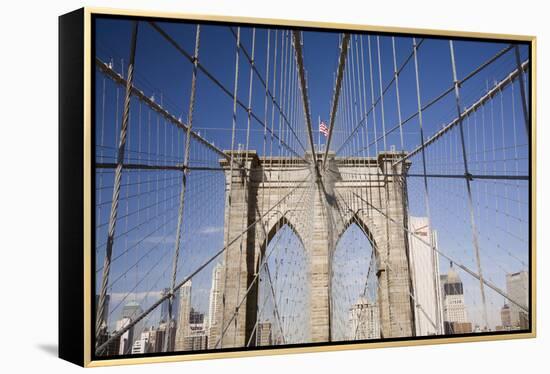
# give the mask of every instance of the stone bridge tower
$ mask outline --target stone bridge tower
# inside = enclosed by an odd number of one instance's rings
[[[215,323],[211,326],[209,348],[245,347],[249,341],[255,344],[254,329],[257,315],[258,283],[253,281],[268,244],[280,228],[286,224],[295,232],[305,248],[309,266],[308,273],[310,296],[310,326],[311,342],[331,342],[330,265],[333,251],[339,238],[351,224],[357,223],[370,240],[376,254],[381,333],[384,338],[410,336],[414,334],[414,320],[409,269],[407,236],[404,231],[407,217],[405,176],[409,164],[391,165],[404,154],[393,152],[384,152],[373,158],[362,157],[341,159],[329,152],[328,163],[319,180],[315,175],[313,163],[282,157],[258,157],[255,151],[235,151],[232,156],[245,168],[232,168],[227,160],[220,161],[226,176],[225,243],[228,247],[224,254],[222,278],[224,299],[219,302],[225,304],[214,317]],[[306,153],[306,159],[312,160],[312,153]],[[221,340],[222,324],[226,330]],[[319,164],[322,154],[317,154]]]

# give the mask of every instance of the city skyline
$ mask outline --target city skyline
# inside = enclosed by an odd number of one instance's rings
[[[453,334],[445,324],[457,322],[470,325],[459,333],[474,332],[474,328],[479,329],[479,325],[472,324],[468,316],[468,305],[464,304],[464,291],[462,285],[461,278],[451,265],[449,274],[440,274],[441,283],[437,282],[442,291],[438,295],[432,294],[434,307],[441,308],[441,328],[446,330],[445,334]],[[182,303],[188,306],[178,305],[183,311],[187,310],[188,322],[184,329],[189,330],[181,335],[180,350],[204,350],[208,348],[208,331],[211,326],[211,314],[196,310],[189,304],[192,284],[187,284],[178,295]],[[378,307],[376,303],[364,296],[359,296],[358,300],[349,310],[349,332],[344,340],[363,340],[380,339]],[[162,346],[156,350],[149,345],[151,331],[157,331],[165,321],[161,317],[156,325],[144,326],[144,332],[137,336],[130,337],[131,343],[125,347],[131,347],[131,354],[162,352]],[[512,317],[509,304],[504,304],[499,313],[502,324],[491,327],[489,331],[511,330],[524,328],[523,323],[519,317]],[[271,346],[274,341],[271,322],[267,321],[259,323],[258,327],[257,344],[261,346]],[[417,321],[423,317],[417,315],[416,336],[437,335],[437,332],[424,330],[426,325]],[[512,289],[514,277],[524,280],[525,272],[506,275]],[[141,309],[135,302],[131,302],[124,307],[126,311],[134,309]],[[116,330],[128,323],[127,317],[123,316],[117,323]],[[418,225],[426,223],[426,217],[410,217]],[[526,289],[516,286],[516,293],[524,297]],[[211,292],[210,304],[219,297],[215,292]],[[221,267],[219,263],[213,270],[213,278]],[[174,314],[174,319],[181,322],[179,314]],[[176,331],[180,330],[182,323],[178,323]],[[430,233],[423,225],[420,229]],[[429,325],[434,322],[425,317]],[[503,322],[503,318],[508,319],[507,323]],[[425,309],[420,313],[425,316]],[[195,331],[190,327],[195,324]],[[216,288],[213,281],[212,290]],[[460,295],[459,299],[452,295]],[[436,326],[428,326],[432,328],[436,330]],[[121,340],[128,339],[122,336]],[[430,304],[425,303],[425,308]],[[418,231],[418,226],[414,226]]]

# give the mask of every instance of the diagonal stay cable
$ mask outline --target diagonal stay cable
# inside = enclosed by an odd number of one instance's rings
[[[479,66],[459,81],[459,85],[463,84],[497,60],[506,53],[511,50],[512,46],[508,46],[497,53]],[[432,106],[454,91],[454,85],[451,85],[435,97],[421,107],[421,111],[425,111]],[[389,135],[418,116],[419,111],[416,111],[403,120],[402,122],[395,125],[388,130],[385,135]],[[380,135],[366,146],[369,147],[378,142],[384,137]],[[417,51],[425,39],[422,39],[416,43],[416,47]],[[360,149],[352,155],[354,155],[362,151],[364,149]],[[366,115],[368,116],[373,109],[372,107]],[[384,91],[385,92],[389,88],[389,84]],[[372,105],[376,105],[379,99]],[[392,79],[389,83],[390,85],[393,81]],[[400,74],[399,70],[397,74]]]
[[[347,204],[343,196],[338,192],[339,197],[344,203],[348,211],[352,214],[352,218],[357,224],[357,225],[369,241],[371,245],[376,256],[381,259],[379,254],[380,252],[377,244],[373,241],[371,236],[366,232],[358,217],[358,212],[364,208],[361,208],[355,211]],[[414,294],[409,290],[408,293],[409,297],[415,302],[415,306],[422,312],[432,326],[437,330],[437,325],[432,319],[432,318],[426,311],[422,305],[418,301]],[[383,261],[390,271],[394,270],[390,263],[386,260]],[[357,194],[353,193],[357,196]]]
[[[513,299],[505,292],[491,282],[484,278],[482,278],[484,284],[520,308],[528,313],[529,310],[526,306],[519,302]],[[433,248],[437,253],[448,260],[451,261],[467,273],[478,280],[480,280],[479,275],[464,265],[452,258],[448,255],[437,248]],[[355,193],[353,193],[356,197],[367,204],[395,224],[401,227],[401,224],[392,218],[387,215],[382,211],[371,204],[360,196]],[[431,244],[418,235],[407,228],[403,226],[403,229],[408,233],[426,245],[431,247]]]
[[[378,258],[382,259],[379,254],[380,252],[378,246],[374,242],[371,237],[364,229],[360,223],[358,219],[357,214],[348,204],[345,200],[343,196],[336,190],[335,192],[339,195],[337,199],[336,197],[335,204],[345,228],[345,215],[342,211],[339,201],[342,201],[345,205],[345,210],[352,213],[352,219],[356,222],[363,233],[367,238],[371,244],[375,253],[376,253]],[[435,323],[431,319],[431,318],[426,312],[423,308],[421,304],[416,304],[419,308],[428,319],[431,324],[435,327]],[[393,269],[390,263],[384,260],[385,265],[391,270]],[[415,296],[409,291],[408,292],[409,296],[416,302]],[[356,193],[352,192],[355,196],[360,197]],[[367,201],[361,198],[362,201]]]
[[[287,115],[286,115],[278,102],[275,97],[269,89],[267,85],[266,81],[257,68],[255,61],[250,55],[247,50],[245,46],[242,42],[239,42],[240,48],[247,60],[252,70],[257,77],[262,86],[266,91],[267,96],[270,98],[273,104],[278,111],[283,120],[287,125],[290,129],[293,135],[304,152],[307,150],[305,148],[288,119]],[[231,32],[236,40],[237,36],[233,27],[229,27]]]
[[[266,261],[265,266],[268,281],[270,285],[270,289],[273,300],[275,314],[278,321],[280,331],[283,342],[284,345],[285,343],[285,333],[284,333],[282,321],[280,315],[279,310],[272,279],[271,274],[268,263]]]
[[[342,195],[338,192],[341,201],[343,201],[348,211],[352,213],[352,218],[357,224],[357,225],[369,241],[373,249],[373,251],[379,259],[381,259],[380,252],[378,247],[369,234],[364,230],[363,226],[359,220],[358,216],[358,212],[353,211],[353,210],[346,202]],[[430,315],[426,312],[421,304],[417,300],[414,294],[409,290],[408,293],[409,297],[411,297],[415,303],[416,307],[423,313],[433,327],[437,329],[437,327],[435,323],[432,319]],[[390,263],[386,260],[384,260],[383,263],[387,266],[390,271],[394,270]]]
[[[222,326],[222,330],[220,336],[215,344],[214,348],[217,348],[221,343],[226,332],[237,315],[241,306],[247,298],[248,294],[252,289],[255,283],[259,278],[261,272],[257,272],[254,277],[251,281],[244,294],[241,298],[239,302],[235,307],[235,311],[233,313],[231,317],[225,324],[225,326]],[[271,250],[269,254],[268,254],[262,259],[262,263],[258,266],[261,268],[265,265],[270,257],[278,246],[277,246]],[[304,190],[301,197],[305,194],[307,190]],[[288,209],[285,213],[285,216],[289,211]],[[301,183],[301,184],[305,183],[305,180]],[[307,179],[309,179],[310,172],[309,174]],[[258,222],[259,220],[255,221]]]
[[[224,86],[222,82],[218,79],[199,61],[197,63],[197,68],[204,74],[229,97],[236,100],[237,105],[245,111],[250,114],[255,121],[262,126],[290,152],[295,156],[307,162],[308,161],[285,142],[267,126],[265,122],[244,103],[238,98],[235,99],[231,90]],[[190,62],[194,63],[193,57],[176,41],[162,28],[154,22],[149,22],[152,28],[157,31],[160,35]]]
[[[127,331],[133,327],[153,311],[166,300],[171,297],[185,284],[222,254],[241,237],[265,217],[269,214],[299,188],[301,188],[304,183],[309,180],[311,173],[308,173],[308,175],[285,195],[280,199],[260,217],[249,225],[246,228],[241,234],[237,235],[222,248],[187,276],[173,288],[173,292],[168,292],[137,317],[131,322],[114,334],[102,344],[96,348],[96,354],[99,355],[107,348],[110,343],[121,336]]]
[[[392,166],[393,167],[409,159],[427,147],[435,142],[435,141],[460,123],[462,119],[463,119],[476,111],[489,100],[496,95],[506,87],[514,82],[521,73],[519,69],[514,69],[509,75],[499,82],[490,90],[469,107],[462,111],[461,115],[456,118],[444,126],[421,145],[416,148],[403,157],[396,161]],[[522,62],[521,69],[522,72],[526,71],[529,67],[529,60]]]
[[[263,267],[265,270],[267,275],[267,279],[270,285],[270,292],[266,296],[262,308],[262,310],[267,301],[268,296],[271,295],[274,305],[273,304],[275,315],[279,324],[279,329],[281,333],[283,340],[283,344],[285,344],[285,335],[282,326],[283,325],[280,316],[277,303],[277,300],[270,272],[269,264],[261,259],[259,262],[258,267],[259,268]],[[258,316],[253,330],[247,342],[247,346],[249,346],[251,342],[257,328],[260,319]],[[282,239],[282,234],[277,239],[277,241],[273,244],[269,243],[273,248],[277,247]],[[284,218],[290,211],[288,210],[284,213],[283,213],[281,218]],[[267,233],[264,232],[264,237],[267,241]]]
[[[513,45],[509,45],[497,53],[460,80],[459,84],[462,85],[501,57],[513,48]],[[422,107],[422,111],[424,111],[450,93],[454,90],[454,86],[451,86],[436,97],[431,100]],[[414,50],[413,50],[394,75],[394,76],[388,83],[383,91],[384,95],[391,85],[407,64],[412,58],[414,54]],[[379,95],[371,108],[361,120],[345,142],[336,153],[338,154],[341,149],[348,142],[350,137],[356,132],[368,115],[369,115],[380,100],[381,95]],[[396,125],[387,131],[386,135],[391,134],[401,126],[410,121],[417,116],[418,112],[415,112],[399,124]],[[417,43],[416,47],[417,52],[425,39],[421,39]],[[367,145],[370,146],[382,139],[382,136]],[[359,153],[363,149],[359,149],[355,154]]]
[[[131,93],[140,100],[152,109],[167,119],[171,123],[184,130],[187,131],[188,126],[150,98],[145,95],[143,91],[139,90],[135,85],[131,85]],[[127,82],[125,78],[114,70],[107,64],[98,58],[96,57],[95,62],[100,71],[110,78],[116,83],[126,87]],[[210,149],[224,158],[229,160],[229,156],[224,152],[197,133],[191,129],[190,135],[201,143],[205,145]]]
[[[407,57],[396,71],[377,98],[372,104],[370,108],[364,115],[350,134],[342,144],[336,152],[338,155],[341,150],[349,141],[353,135],[357,132],[369,115],[373,112],[375,108],[381,100],[382,96],[387,93],[391,86],[406,66],[411,60],[414,54],[414,51],[411,51]],[[421,39],[417,44],[417,49],[421,46],[425,39]],[[394,129],[391,129],[386,135],[390,134]],[[362,150],[358,150],[355,154],[361,151]]]

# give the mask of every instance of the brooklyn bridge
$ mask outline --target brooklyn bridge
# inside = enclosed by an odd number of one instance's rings
[[[94,327],[96,356],[108,356],[350,341],[374,341],[394,338],[483,333],[529,329],[530,313],[530,52],[526,44],[502,40],[447,39],[423,35],[356,33],[259,26],[100,19],[95,20],[94,93],[95,178]]]

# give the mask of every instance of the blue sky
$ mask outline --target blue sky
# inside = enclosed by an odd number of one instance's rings
[[[110,291],[115,295],[111,306],[135,299],[143,304],[150,304],[169,283],[180,183],[179,172],[124,173],[117,233],[127,233],[116,240],[111,281],[117,280]],[[504,273],[523,269],[527,261],[528,193],[525,181],[476,181],[472,182],[473,204],[484,268],[487,278],[504,289]],[[471,173],[526,175],[528,146],[520,104],[519,86],[516,82],[511,86],[464,122],[465,138]],[[135,67],[135,85],[176,117],[187,119],[192,65],[148,24],[140,22]],[[178,281],[223,246],[223,218],[224,196],[222,172],[192,172],[188,186]],[[476,269],[473,253],[472,233],[464,179],[429,179],[429,190],[432,225],[439,233],[439,248],[472,269]],[[169,165],[182,162],[183,133],[168,125],[165,120],[134,99],[132,103],[127,161]],[[328,120],[338,56],[339,35],[335,33],[306,31],[303,35],[305,64],[316,142],[318,138],[317,118]],[[203,74],[199,74],[193,125],[202,135],[222,149],[231,149],[232,100]],[[119,126],[123,91],[97,72],[96,80],[96,161],[113,162]],[[228,89],[233,90],[235,70],[235,39],[227,26],[206,25],[201,28],[200,61]],[[452,79],[448,40],[425,38],[418,52],[421,100],[424,104],[451,86]],[[362,46],[367,84],[372,78],[375,98],[379,95],[379,73],[384,87],[393,75],[391,36],[366,35],[352,37],[350,46],[355,54]],[[123,73],[128,62],[131,21],[99,18],[96,22],[96,56]],[[428,173],[464,174],[458,131],[454,130],[426,150]],[[367,118],[367,132],[362,129],[350,145],[341,149],[341,156],[357,153],[366,156],[367,151],[358,151],[368,135],[371,142],[374,137],[375,115],[377,134],[382,134],[381,119],[384,114],[386,130],[398,124],[395,84],[384,95],[384,112],[379,104]],[[515,68],[514,54],[510,52],[461,87],[462,105],[467,107]],[[503,43],[458,40],[454,42],[458,79],[462,78],[508,45]],[[96,211],[98,224],[96,232],[98,279],[103,257],[113,180],[112,172],[108,171],[96,175],[98,207]],[[455,98],[451,93],[423,113],[424,137],[428,138],[456,116]],[[399,77],[402,116],[406,118],[417,110],[414,64],[411,59]],[[164,22],[160,26],[189,53],[193,51],[196,25]],[[426,215],[423,179],[410,177],[408,181],[410,214],[419,216]],[[195,307],[206,313],[211,271],[210,265],[192,281]],[[478,323],[480,306],[478,282],[462,273],[471,318]],[[192,143],[191,163],[217,167],[218,157],[197,143]],[[265,78],[267,30],[257,29],[255,64]],[[403,126],[405,152],[420,145],[418,118]],[[248,101],[249,65],[240,54],[238,97],[244,102]],[[253,82],[252,109],[263,119],[265,91],[256,78]],[[395,38],[397,63],[401,64],[411,52],[412,38],[399,36]],[[263,143],[263,127],[253,120],[249,148],[261,151]],[[238,109],[236,144],[246,142],[247,115]],[[491,324],[495,326],[502,298],[490,292]],[[341,121],[336,124],[332,149],[338,149],[343,139],[337,133],[357,124]],[[241,40],[250,54],[252,45],[252,29],[241,28]],[[401,148],[398,130],[387,136],[387,147]],[[411,173],[422,173],[419,155],[412,158]],[[281,43],[281,31],[270,30],[271,58],[275,34]],[[347,61],[359,73],[359,55],[354,55]],[[370,37],[373,75],[370,77],[367,52]],[[370,146],[369,154],[374,157],[374,149],[384,150],[383,142]],[[274,145],[273,154],[287,156],[289,152]],[[448,270],[448,261],[441,260],[441,272]],[[112,313],[111,324],[118,318],[120,307]],[[368,107],[371,101],[370,86],[366,85]],[[521,45],[522,61],[527,57],[527,49]],[[299,129],[302,140],[307,147],[304,129]],[[299,146],[293,143],[296,151],[304,154]],[[363,235],[355,229],[351,236]],[[356,263],[369,263],[366,257]],[[356,270],[359,279],[365,271]],[[357,241],[348,237],[343,243]]]

